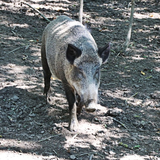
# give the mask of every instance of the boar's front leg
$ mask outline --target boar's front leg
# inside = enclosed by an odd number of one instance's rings
[[[84,105],[81,101],[80,97],[78,96],[80,95],[76,95],[77,97],[77,115],[79,116],[81,113],[82,109]]]
[[[74,91],[69,85],[65,84],[64,87],[67,99],[69,106],[69,130],[72,131],[76,131],[78,127],[77,112],[77,108],[75,96]]]

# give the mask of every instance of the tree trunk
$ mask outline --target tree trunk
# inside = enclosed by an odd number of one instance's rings
[[[129,45],[131,37],[132,28],[133,20],[134,8],[135,4],[135,0],[132,0],[131,3],[131,10],[130,19],[128,33],[126,39],[126,41],[124,45],[124,53],[126,51]]]
[[[79,20],[82,24],[83,14],[83,0],[80,0],[80,7],[79,16]]]

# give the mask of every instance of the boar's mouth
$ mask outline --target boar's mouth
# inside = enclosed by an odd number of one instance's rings
[[[94,112],[95,111],[97,107],[96,108],[96,104],[93,99],[88,100],[86,103],[85,103],[83,98],[80,96],[79,95],[76,91],[76,105],[81,108],[81,107],[85,106],[86,107],[86,111],[89,112]]]

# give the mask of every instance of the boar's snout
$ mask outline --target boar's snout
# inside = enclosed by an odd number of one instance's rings
[[[81,96],[79,104],[81,105],[79,106],[85,106],[87,112],[94,112],[97,108],[97,99],[88,99],[86,100],[82,97],[84,96]]]
[[[96,103],[94,99],[89,99],[91,100],[88,100],[85,106],[86,106],[86,111],[89,112],[94,112],[96,110],[97,106],[97,101]]]
[[[77,95],[77,102],[80,102],[78,103],[79,105],[77,106],[85,106],[86,110],[86,111],[90,112],[94,112],[95,111],[97,107],[98,91],[98,86],[96,86],[96,85],[92,83],[93,84],[88,85],[88,87],[84,87],[82,90],[82,88],[76,91],[80,91],[79,92],[79,95],[78,92],[77,93],[78,97]]]

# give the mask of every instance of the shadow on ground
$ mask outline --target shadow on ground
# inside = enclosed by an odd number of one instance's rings
[[[159,86],[160,58],[159,44],[160,40],[159,29],[159,13],[154,1],[138,2],[135,9],[135,17],[131,44],[127,53],[118,55],[118,47],[124,42],[128,27],[129,10],[128,5],[129,1],[121,2],[116,1],[112,2],[108,1],[101,1],[85,2],[84,9],[84,22],[89,26],[93,35],[99,46],[103,46],[105,43],[112,42],[112,50],[109,62],[101,67],[102,74],[101,83],[99,91],[99,102],[101,105],[95,113],[90,114],[83,110],[82,114],[79,118],[79,132],[75,133],[71,133],[68,129],[68,106],[61,83],[57,81],[52,81],[52,95],[50,103],[46,104],[45,98],[43,95],[43,77],[40,56],[41,36],[44,28],[47,24],[41,17],[26,5],[22,5],[17,1],[14,3],[3,0],[1,3],[0,12],[1,29],[0,34],[0,104],[0,154],[6,158],[11,159],[18,159],[21,155],[29,159],[44,159],[48,160],[55,159],[70,159],[74,157],[85,160],[90,159],[137,159],[155,159],[159,157],[160,145],[159,141],[160,127],[159,121],[160,113],[160,90]],[[67,1],[39,1],[36,3],[32,1],[28,1],[29,4],[38,8],[47,17],[51,19],[61,14],[68,15],[74,19],[78,19],[79,3],[74,1]]]

